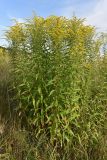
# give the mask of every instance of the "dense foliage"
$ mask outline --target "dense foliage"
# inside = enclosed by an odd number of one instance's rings
[[[9,94],[12,90],[13,103],[17,106],[13,107],[21,124],[21,129],[25,129],[27,131],[31,131],[33,135],[39,140],[41,136],[45,136],[45,141],[41,147],[44,151],[48,145],[48,149],[53,147],[53,149],[46,159],[77,160],[96,160],[94,159],[102,160],[102,159],[106,160],[106,143],[104,146],[104,141],[106,137],[107,111],[106,107],[107,105],[107,63],[106,50],[101,57],[101,48],[102,42],[101,38],[96,37],[95,28],[91,26],[84,25],[84,20],[78,19],[75,17],[69,20],[63,17],[50,16],[46,19],[39,17],[34,17],[24,23],[20,23],[16,22],[16,24],[10,28],[6,35],[10,45],[10,55],[12,64],[11,77],[11,84],[9,87]],[[42,147],[45,143],[45,149]]]

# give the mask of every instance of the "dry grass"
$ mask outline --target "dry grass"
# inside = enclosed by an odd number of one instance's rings
[[[9,117],[9,111],[8,96],[8,92],[9,76],[9,72],[10,68],[9,59],[8,53],[2,49],[0,49],[0,128],[1,132],[3,132],[5,123],[5,119],[7,119],[7,116],[9,119],[8,115]]]

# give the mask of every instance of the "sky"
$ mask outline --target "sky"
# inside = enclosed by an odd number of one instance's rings
[[[107,0],[2,0],[0,3],[0,45],[6,45],[6,41],[4,38],[4,34],[8,27],[12,25],[12,19],[16,19],[20,22],[22,22],[24,18],[27,18],[32,17],[34,11],[36,15],[41,16],[45,18],[51,15],[64,16],[71,19],[74,14],[78,17],[81,18],[86,18],[86,22],[84,23],[89,24],[95,26],[98,30],[105,31],[107,30]]]

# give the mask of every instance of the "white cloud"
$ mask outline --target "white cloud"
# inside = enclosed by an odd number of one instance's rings
[[[5,35],[4,34],[7,28],[6,26],[0,25],[0,44],[1,46],[5,46],[7,44],[5,39]]]
[[[93,25],[99,29],[103,31],[106,30],[107,30],[107,0],[98,0],[98,1],[96,5],[87,18],[87,23]]]
[[[16,21],[20,23],[23,23],[24,21],[24,19],[22,18],[17,17],[9,15],[8,14],[8,18],[11,20]]]
[[[18,22],[23,23],[24,21],[24,19],[22,18],[16,18],[15,16],[14,20],[15,18]]]
[[[2,29],[7,28],[3,25],[0,25],[0,29]]]
[[[75,3],[71,5],[72,4],[70,4],[66,6],[64,6],[64,7],[61,11],[61,13],[62,15],[68,17],[66,18],[71,18],[74,12],[75,12],[78,17],[81,18],[86,18],[86,20],[85,24],[89,24],[95,26],[98,30],[103,31],[107,30],[107,0],[91,0],[90,2],[88,1],[84,3],[86,4],[82,5],[82,3],[79,4]],[[78,2],[80,2],[79,0]]]

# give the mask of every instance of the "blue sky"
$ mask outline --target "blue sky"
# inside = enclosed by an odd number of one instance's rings
[[[107,4],[107,0],[4,0],[0,2],[0,44],[5,44],[6,42],[1,38],[5,37],[3,36],[4,32],[8,27],[12,25],[12,23],[11,19],[12,19],[16,18],[18,21],[22,21],[23,19],[24,18],[31,17],[33,11],[39,16],[46,17],[52,15],[64,16],[68,18],[71,18],[74,12],[77,17],[78,17],[87,19],[86,23],[89,24],[91,24],[102,30],[105,30],[107,27],[107,10],[106,8]]]

